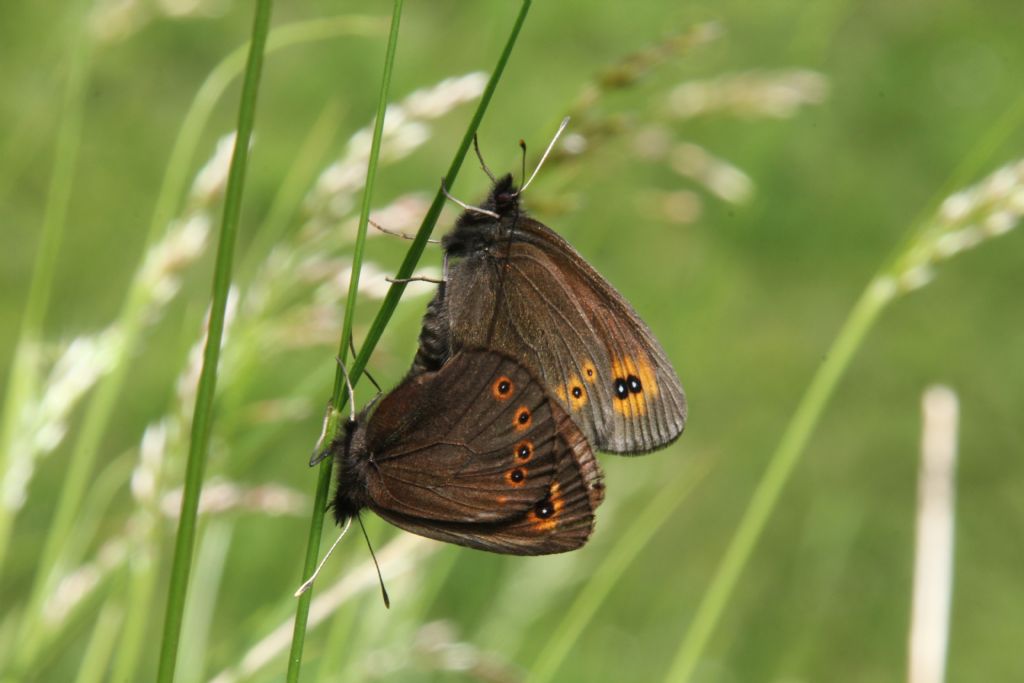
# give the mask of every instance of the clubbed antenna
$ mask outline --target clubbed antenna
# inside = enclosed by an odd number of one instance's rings
[[[390,600],[384,584],[379,565],[360,515],[356,512],[356,516],[368,547],[369,551],[377,572],[383,599],[386,609],[390,607]]]
[[[474,150],[482,168],[492,182],[496,182],[496,178],[485,162],[480,151],[477,134],[474,132],[473,141]]]
[[[565,117],[562,122],[530,177],[520,188],[516,194],[522,194],[533,180],[551,152],[558,139],[570,121],[570,117]],[[524,161],[525,159],[525,143],[521,143],[524,150]]]

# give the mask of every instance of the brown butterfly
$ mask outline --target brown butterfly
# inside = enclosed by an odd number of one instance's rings
[[[454,355],[441,369],[409,376],[374,408],[367,408],[329,447],[337,465],[337,486],[332,505],[339,525],[366,507],[398,527],[426,537],[493,552],[526,555],[559,553],[583,546],[593,529],[594,511],[603,499],[602,475],[584,435],[525,367],[495,351],[464,350]]]
[[[616,453],[643,453],[673,442],[684,430],[687,410],[683,388],[662,347],[628,302],[559,235],[524,212],[510,174],[497,180],[482,207],[468,207],[442,241],[446,256],[446,275],[426,313],[411,374],[442,367],[459,349],[476,347],[498,351],[517,359],[539,378],[596,449]]]

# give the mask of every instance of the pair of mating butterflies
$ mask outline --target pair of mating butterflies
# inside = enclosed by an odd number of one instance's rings
[[[467,209],[441,243],[446,255],[446,275],[425,315],[418,352],[409,375],[367,416],[369,407],[329,446],[339,471],[333,509],[339,525],[366,507],[396,526],[422,536],[493,552],[528,555],[564,552],[582,546],[590,535],[605,486],[592,449],[624,454],[644,453],[670,444],[684,431],[687,406],[681,384],[658,341],[625,299],[560,236],[524,213],[510,175],[496,181],[483,207]]]

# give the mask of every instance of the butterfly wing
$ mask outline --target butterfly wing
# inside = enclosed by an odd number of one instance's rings
[[[562,491],[600,487],[600,474],[582,434],[526,368],[503,355],[487,351],[466,351],[457,354],[440,370],[410,377],[385,398],[369,420],[366,435],[366,486],[370,508],[398,526],[436,539],[447,540],[446,533],[464,538],[486,536],[494,527],[527,517],[541,502]],[[592,522],[593,508],[574,502],[574,530],[581,519]]]
[[[451,265],[444,291],[447,327],[444,331],[451,349],[474,346],[496,349],[516,357],[536,373],[597,449],[617,453],[642,453],[675,441],[686,425],[686,399],[678,378],[661,345],[626,300],[563,239],[537,221],[520,217],[512,239],[496,242],[490,249],[477,251]]]
[[[378,514],[397,526],[426,537],[491,552],[519,555],[538,555],[565,552],[578,548],[586,543],[594,527],[594,512],[603,499],[604,488],[599,467],[585,438],[572,421],[556,404],[552,403],[559,425],[558,441],[564,455],[559,459],[556,474],[544,495],[525,510],[507,519],[490,522],[457,522],[418,518],[388,510],[378,510]]]

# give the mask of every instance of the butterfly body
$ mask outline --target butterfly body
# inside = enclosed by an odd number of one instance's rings
[[[453,230],[441,240],[449,261],[446,278],[428,308],[411,374],[439,368],[462,348],[487,348],[510,355],[535,373],[596,449],[619,453],[643,453],[674,442],[686,425],[686,401],[680,382],[659,343],[628,302],[557,233],[524,213],[510,175],[498,180],[481,208],[493,215],[471,209],[462,214]]]
[[[525,555],[555,553],[574,549],[585,543],[593,527],[594,511],[604,497],[601,473],[584,435],[528,370],[514,360],[493,351],[465,350],[454,355],[441,369],[412,375],[386,396],[372,412],[365,411],[331,446],[339,476],[332,507],[339,523],[366,507],[398,527],[427,537],[494,552]]]

